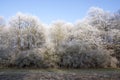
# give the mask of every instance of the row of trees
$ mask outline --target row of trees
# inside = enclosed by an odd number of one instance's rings
[[[28,67],[45,68],[50,67],[71,68],[99,68],[114,67],[112,68],[120,67],[120,11],[113,13],[108,12],[103,10],[103,9],[92,7],[88,12],[88,14],[83,20],[79,21],[74,24],[62,21],[56,21],[50,25],[48,26],[40,22],[38,18],[35,16],[25,14],[21,13],[18,13],[9,20],[8,24],[6,24],[4,18],[0,16],[0,66],[3,67],[21,67],[19,68]]]

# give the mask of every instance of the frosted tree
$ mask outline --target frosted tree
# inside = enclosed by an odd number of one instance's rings
[[[10,37],[8,27],[6,25],[5,21],[3,17],[0,17],[0,67],[7,66],[9,65],[11,60],[10,53],[11,49],[10,51],[9,43]]]
[[[112,28],[109,34],[112,35],[113,41],[112,46],[110,48],[114,50],[114,52],[113,56],[115,56],[118,60],[119,61],[118,65],[120,68],[120,10],[118,10],[118,11],[114,13],[110,21],[111,25],[110,25]]]
[[[42,63],[44,58],[43,57],[44,49],[46,40],[45,37],[45,33],[44,26],[39,20],[36,16],[29,15],[21,13],[17,13],[15,16],[11,17],[11,19],[9,21],[10,30],[11,34],[10,33],[11,37],[11,41],[10,39],[11,44],[10,44],[12,48],[13,52],[12,57],[12,65],[20,67],[39,67],[43,66]]]
[[[100,32],[97,28],[93,27],[87,23],[83,21],[81,22],[77,22],[74,26],[74,27],[70,33],[68,32],[69,33],[67,39],[63,41],[65,42],[60,44],[62,45],[59,48],[61,49],[60,52],[61,53],[60,58],[58,63],[60,66],[61,67],[74,68],[78,68],[82,67],[82,68],[99,67],[107,67],[109,66],[116,67],[116,64],[117,60],[112,58],[108,53],[110,52],[108,51],[102,47],[102,40],[100,36]]]
[[[67,30],[68,27],[66,27],[66,23],[62,21],[56,21],[58,22],[54,22],[51,26],[52,26],[50,30],[51,31],[50,35],[51,33],[51,40],[54,44],[56,49],[58,47],[59,47],[62,42],[66,39],[67,35],[68,30],[67,32],[68,28]]]
[[[35,47],[39,47],[45,42],[45,38],[43,24],[40,23],[39,19],[35,16],[28,15],[20,13],[17,13],[15,17],[14,15],[10,20],[9,23],[12,31],[13,33],[13,38],[16,40],[14,40],[16,45],[13,46],[16,47],[17,47],[22,50],[23,49],[30,49]]]
[[[90,9],[88,13],[88,17],[87,17],[89,24],[96,27],[100,30],[101,34],[101,36],[104,48],[108,50],[110,52],[108,53],[112,55],[116,54],[116,50],[117,51],[119,52],[120,51],[115,49],[118,49],[119,45],[118,47],[114,46],[116,45],[116,40],[119,40],[118,36],[119,32],[119,19],[120,21],[119,11],[116,13],[110,13],[106,11],[105,11],[102,9],[93,7],[91,8]]]
[[[106,31],[108,31],[110,27],[109,24],[109,19],[111,18],[111,14],[108,12],[107,12],[100,8],[92,7],[91,7],[88,12],[88,18],[90,22],[91,25],[94,26],[95,26],[99,29]]]
[[[88,19],[88,23],[93,26],[97,28],[101,31],[101,37],[103,41],[103,44],[107,45],[105,44],[110,44],[114,41],[113,40],[112,34],[109,33],[113,30],[112,29],[113,26],[111,26],[111,21],[110,21],[113,15],[112,14],[108,12],[103,10],[104,9],[93,7],[89,9],[91,10],[88,11],[88,15],[86,19]]]
[[[52,62],[57,63],[55,62],[59,62],[60,55],[62,48],[61,47],[62,43],[64,43],[68,36],[69,32],[71,32],[73,27],[74,26],[70,23],[69,23],[62,21],[58,21],[54,22],[54,23],[50,25],[49,32],[49,40],[50,38],[49,42],[47,42],[48,44],[47,48],[48,46],[49,48],[48,52],[49,50],[48,54],[51,55],[51,56],[52,60],[51,58]]]

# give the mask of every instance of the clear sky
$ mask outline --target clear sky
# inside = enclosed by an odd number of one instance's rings
[[[16,14],[17,12],[28,13],[33,15],[38,16],[43,23],[51,23],[53,21],[58,20],[62,20],[70,22],[75,22],[76,20],[81,19],[85,16],[87,12],[90,7],[99,7],[105,10],[112,12],[117,11],[119,8],[120,10],[120,0],[0,0],[0,16],[4,16],[7,19],[12,16]]]

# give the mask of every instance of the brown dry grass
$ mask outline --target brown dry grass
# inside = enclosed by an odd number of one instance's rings
[[[120,69],[0,69],[0,80],[120,80]]]

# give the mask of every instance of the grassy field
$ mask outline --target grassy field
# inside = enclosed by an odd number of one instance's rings
[[[0,69],[0,80],[120,80],[120,69]]]

